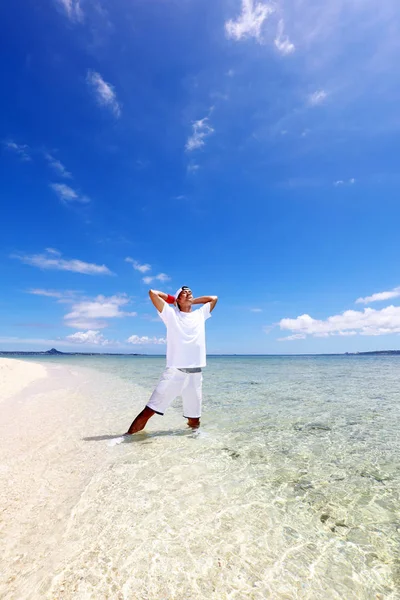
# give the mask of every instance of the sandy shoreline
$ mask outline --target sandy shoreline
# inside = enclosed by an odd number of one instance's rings
[[[22,390],[37,380],[47,377],[47,369],[42,365],[38,363],[24,361],[16,359],[0,358],[0,400],[8,399]]]
[[[0,577],[0,596],[3,600],[54,597],[49,591],[54,577],[62,568],[70,543],[62,545],[64,536],[73,529],[74,512],[96,472],[107,464],[111,453],[106,440],[114,433],[121,434],[118,421],[122,420],[117,404],[114,408],[109,400],[113,390],[105,376],[89,369],[51,363],[41,364],[22,360],[0,359],[1,384],[2,388],[0,407],[0,543],[2,550]]]

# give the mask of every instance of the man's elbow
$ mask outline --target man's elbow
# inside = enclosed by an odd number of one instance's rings
[[[211,296],[210,309],[211,310],[213,310],[218,300],[218,296]]]

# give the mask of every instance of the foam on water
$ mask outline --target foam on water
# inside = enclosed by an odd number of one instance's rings
[[[47,566],[48,573],[35,588],[35,597],[59,598],[190,599],[230,600],[235,599],[391,599],[400,598],[400,472],[398,463],[400,411],[399,360],[395,357],[271,358],[212,358],[204,375],[204,408],[201,429],[192,431],[181,416],[181,403],[178,399],[164,417],[154,416],[145,431],[133,436],[118,436],[118,429],[123,432],[147,400],[163,366],[163,359],[106,358],[79,362],[102,371],[102,391],[97,393],[96,433],[91,434],[91,415],[87,414],[85,450],[89,460],[93,451],[101,456],[68,514],[67,523]]]
[[[113,438],[107,442],[107,445],[111,447],[118,445],[125,442],[128,442],[128,436],[118,436],[114,438]]]

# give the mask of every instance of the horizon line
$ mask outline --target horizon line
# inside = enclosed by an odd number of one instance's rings
[[[96,355],[100,356],[104,355],[113,356],[135,356],[158,357],[165,357],[167,354],[152,354],[136,352],[137,353],[114,352],[76,351],[56,351],[58,352],[53,354],[48,350],[0,350],[0,355],[5,354],[48,354],[49,356],[66,355]],[[365,354],[376,353],[400,353],[400,350],[393,350],[376,350],[347,352],[315,353],[298,353],[286,354],[264,353],[213,353],[207,354],[207,357],[223,357],[227,356],[231,357],[236,356],[240,357],[249,356],[281,356],[285,357],[290,356],[339,356]]]

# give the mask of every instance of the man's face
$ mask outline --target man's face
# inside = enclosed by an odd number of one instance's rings
[[[180,293],[178,298],[177,301],[181,304],[188,305],[186,304],[191,304],[193,300],[193,297],[192,292],[190,288],[184,288]]]

